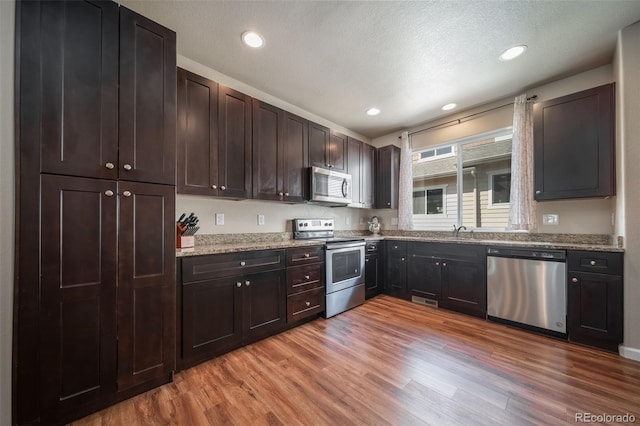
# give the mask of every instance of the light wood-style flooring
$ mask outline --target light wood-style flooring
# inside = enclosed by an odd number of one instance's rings
[[[451,312],[431,308],[384,296],[379,296],[365,304],[328,320],[320,319],[219,357],[176,375],[174,383],[163,386],[77,421],[74,425],[197,425],[218,424],[259,425],[476,425],[574,424],[576,413],[623,415],[630,412],[640,424],[640,363],[611,354]]]

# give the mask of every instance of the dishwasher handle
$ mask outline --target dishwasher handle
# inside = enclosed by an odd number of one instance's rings
[[[544,249],[542,250],[527,248],[487,248],[487,256],[502,257],[515,258],[536,259],[553,261],[566,262],[566,250],[548,250]]]

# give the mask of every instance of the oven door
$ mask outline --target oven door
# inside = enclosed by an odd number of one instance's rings
[[[331,293],[364,283],[365,247],[364,241],[360,242],[336,243],[327,244],[326,249],[326,290],[327,294]]]

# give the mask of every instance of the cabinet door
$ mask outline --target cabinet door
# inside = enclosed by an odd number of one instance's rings
[[[535,200],[541,200],[592,197],[601,197],[615,195],[615,116],[614,84],[610,84],[540,103],[534,104],[534,160]]]
[[[284,122],[284,113],[281,109],[255,99],[252,100],[253,109],[252,117],[253,125],[253,199],[278,200],[283,199],[282,164],[282,133]]]
[[[362,184],[361,173],[362,151],[362,147],[363,143],[350,137],[348,139],[347,168],[347,172],[352,176],[352,200],[351,207],[363,207],[362,202]]]
[[[441,275],[441,270],[442,260],[414,253],[409,256],[407,284],[411,296],[417,296],[432,300],[440,300],[442,292]]]
[[[362,207],[367,208],[374,208],[375,204],[375,147],[371,146],[367,144],[363,144],[362,149],[362,154],[360,166],[361,188],[361,193],[360,198],[362,203]]]
[[[218,187],[220,196],[238,198],[251,198],[251,171],[252,163],[251,140],[251,128],[252,124],[251,115],[251,100],[249,96],[224,86],[219,85],[219,117],[218,121],[219,131],[219,170]]]
[[[282,269],[259,274],[248,275],[243,278],[243,304],[244,340],[249,341],[272,334],[280,330],[286,324],[286,271]]]
[[[347,149],[347,136],[337,132],[331,131],[326,157],[329,163],[329,167],[333,170],[343,172],[347,172],[347,156],[348,158]]]
[[[309,125],[309,165],[326,168],[329,167],[329,159],[325,156],[328,149],[330,137],[330,129],[324,126],[322,126],[316,123],[310,122]]]
[[[406,256],[387,256],[387,263],[385,284],[387,293],[392,296],[396,297],[405,298],[407,295],[406,287],[407,267]]]
[[[486,269],[483,263],[444,259],[442,265],[442,289],[443,293],[441,306],[445,308],[484,318],[486,315]]]
[[[41,295],[40,300],[41,348],[42,388],[42,418],[51,423],[61,414],[87,404],[96,402],[115,391],[116,365],[116,297],[117,209],[116,182],[83,178],[42,175],[42,198]]]
[[[42,2],[40,16],[41,44],[37,50],[28,52],[23,59],[24,64],[33,53],[33,67],[40,70],[41,88],[37,101],[41,103],[40,143],[42,172],[78,176],[112,179],[117,179],[118,133],[118,4],[111,2],[76,1],[72,2]]]
[[[218,195],[217,183],[218,175],[218,84],[212,81],[182,69],[178,69],[178,156],[177,193],[204,195]]]
[[[183,305],[182,354],[184,361],[188,364],[198,362],[240,346],[242,341],[242,300],[243,280],[239,277],[225,278],[195,282],[183,285]]]
[[[284,198],[285,201],[302,202],[307,199],[307,191],[309,175],[308,168],[309,146],[309,123],[307,120],[289,113],[285,112],[282,153],[283,161],[282,166]]]
[[[568,296],[569,340],[590,345],[613,351],[618,351],[618,344],[622,342],[623,322],[623,310],[622,297],[623,293],[621,277],[569,271]]]
[[[376,254],[374,255],[367,255],[365,258],[365,294],[367,299],[368,299],[380,293],[381,289],[381,279],[380,275],[381,269],[380,264],[380,257]]]
[[[377,179],[376,190],[377,191],[376,198],[377,208],[389,208],[398,209],[398,193],[399,171],[400,149],[394,145],[390,145],[377,150],[378,157],[376,175]]]
[[[176,36],[174,32],[124,7],[120,7],[120,78],[119,167],[119,178],[124,180],[155,183],[175,184],[176,142]]]
[[[175,269],[175,188],[170,186],[129,182],[120,182],[119,280],[118,297],[118,389],[123,390],[150,380],[162,378],[175,368]]]

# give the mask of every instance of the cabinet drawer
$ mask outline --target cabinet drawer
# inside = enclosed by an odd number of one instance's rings
[[[391,240],[386,242],[387,250],[387,252],[393,255],[397,253],[398,255],[402,255],[406,254],[407,246],[407,242],[405,241],[395,241]]]
[[[379,240],[374,242],[367,242],[365,248],[365,253],[368,254],[373,254],[377,253],[380,249],[381,248]]]
[[[568,251],[568,269],[572,271],[579,271],[597,273],[611,275],[622,275],[623,265],[623,254],[619,253],[594,252],[590,251]]]
[[[408,248],[409,256],[418,255],[426,257],[475,261],[480,261],[484,263],[486,255],[486,247],[481,245],[469,244],[447,243],[417,242],[410,242]]]
[[[183,266],[182,279],[183,283],[199,281],[208,279],[255,273],[278,269],[283,269],[285,266],[285,250],[265,250],[263,251],[253,251],[238,253],[233,253],[190,257],[183,259]]]
[[[287,269],[287,294],[289,295],[316,288],[325,286],[325,268],[323,263],[316,263],[314,264],[291,267]]]
[[[317,288],[292,295],[287,297],[287,322],[289,323],[313,316],[325,310],[325,288]]]
[[[325,253],[323,245],[313,246],[296,248],[286,249],[286,262],[287,266],[294,266],[307,264],[320,262],[324,262],[325,258]]]

